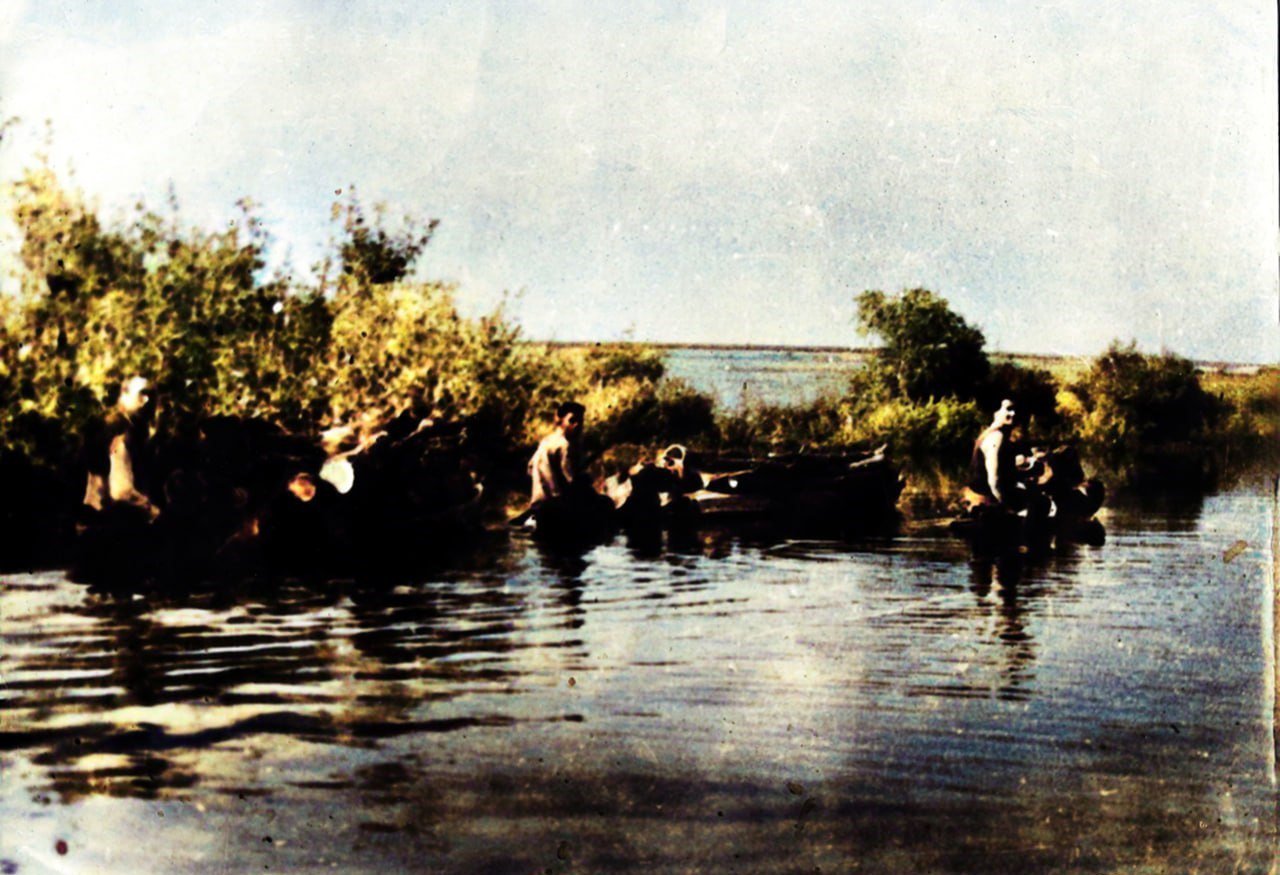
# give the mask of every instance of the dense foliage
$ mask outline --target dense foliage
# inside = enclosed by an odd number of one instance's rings
[[[1151,355],[1138,352],[1134,344],[1122,345],[1115,341],[1092,365],[1088,372],[1059,395],[1060,406],[1095,459],[1113,469],[1127,471],[1140,480],[1158,476],[1169,481],[1192,479],[1199,482],[1213,473],[1220,460],[1221,434],[1218,427],[1229,410],[1224,402],[1205,391],[1194,362],[1172,354]]]
[[[1132,343],[1126,346],[1114,343],[1093,364],[1086,377],[1069,388],[1074,398],[1065,401],[1075,407],[1077,424],[1082,438],[1121,458],[1131,456],[1152,445],[1204,439],[1219,414],[1218,403],[1201,388],[1194,362],[1171,354],[1156,356],[1141,354]]]
[[[917,402],[946,397],[972,398],[976,389],[987,380],[989,368],[982,333],[949,308],[946,300],[923,288],[915,288],[893,296],[877,290],[867,290],[856,298],[860,332],[878,336],[883,343],[872,366],[872,373],[888,387],[892,395]]]
[[[982,408],[992,406],[989,397],[1013,387],[992,382],[992,370],[984,348],[984,335],[951,309],[946,300],[923,288],[914,288],[893,296],[874,289],[857,296],[859,331],[878,337],[882,344],[866,371],[857,375],[851,385],[846,437],[871,441],[880,435],[888,440],[894,453],[918,473],[956,472],[967,460],[970,444],[984,423]],[[1004,383],[1022,377],[1003,368],[996,373]]]
[[[389,223],[379,210],[368,216],[352,192],[333,210],[338,229],[330,258],[306,282],[267,268],[270,240],[251,203],[241,202],[239,218],[216,232],[182,226],[175,207],[163,216],[140,205],[126,215],[107,222],[44,164],[28,170],[6,191],[19,238],[21,291],[0,297],[0,463],[53,470],[73,470],[79,436],[125,378],[138,373],[154,381],[162,404],[158,427],[176,433],[200,417],[222,414],[263,419],[308,435],[340,422],[376,425],[404,412],[464,422],[476,449],[518,459],[546,427],[556,403],[571,396],[587,404],[592,454],[614,445],[653,446],[676,441],[750,452],[871,447],[883,442],[917,474],[962,468],[973,439],[1004,396],[1017,400],[1033,441],[1079,440],[1096,461],[1120,469],[1175,453],[1274,448],[1280,393],[1272,370],[1245,391],[1232,384],[1207,392],[1192,362],[1173,356],[1151,356],[1115,343],[1066,389],[1050,371],[988,360],[982,332],[951,310],[945,299],[919,287],[894,296],[870,290],[858,296],[858,330],[879,338],[881,347],[843,395],[800,406],[758,406],[718,417],[709,397],[667,377],[661,352],[632,344],[561,348],[523,342],[501,310],[476,320],[459,314],[452,285],[417,279],[414,268],[437,228],[437,221]]]
[[[844,408],[848,417],[840,437],[847,442],[884,436],[917,473],[954,473],[964,465],[973,439],[1003,398],[1014,399],[1022,416],[1021,430],[1033,443],[1077,442],[1095,464],[1123,480],[1201,481],[1215,474],[1230,457],[1255,453],[1274,443],[1280,391],[1274,373],[1247,392],[1225,383],[1231,394],[1207,392],[1195,364],[1179,356],[1141,354],[1134,344],[1113,343],[1082,375],[1068,383],[1043,368],[1026,368],[1007,360],[992,365],[983,349],[983,334],[950,309],[946,301],[925,289],[912,289],[895,296],[869,290],[858,297],[860,331],[878,336],[883,344],[869,368],[855,376]]]
[[[495,454],[518,449],[537,437],[560,399],[583,398],[604,437],[626,432],[687,436],[711,427],[710,399],[663,380],[662,356],[646,347],[614,346],[574,352],[523,343],[501,310],[480,319],[463,318],[455,305],[453,286],[414,278],[414,266],[438,224],[409,221],[390,229],[380,211],[370,220],[353,194],[334,209],[340,224],[333,254],[309,284],[267,269],[269,239],[251,204],[243,202],[239,219],[215,233],[187,227],[138,205],[128,217],[105,223],[77,192],[66,188],[46,165],[27,171],[7,192],[20,238],[21,290],[0,302],[0,450],[41,464],[68,466],[88,419],[99,415],[121,381],[137,373],[151,378],[160,399],[158,427],[173,434],[200,417],[221,414],[264,419],[307,434],[338,422],[376,424],[406,410],[467,423],[471,439]]]

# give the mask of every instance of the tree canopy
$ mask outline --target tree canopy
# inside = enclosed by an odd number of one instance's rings
[[[269,237],[250,202],[243,201],[238,219],[214,232],[181,226],[176,210],[165,216],[139,206],[126,216],[108,222],[44,163],[28,170],[7,192],[20,239],[21,291],[0,301],[0,447],[32,454],[36,436],[55,434],[64,445],[39,455],[68,457],[86,422],[112,400],[114,387],[136,373],[153,381],[161,402],[163,428],[176,431],[202,416],[225,415],[260,418],[303,432],[362,417],[386,418],[406,409],[469,422],[470,432],[500,446],[527,441],[562,397],[609,390],[610,417],[636,404],[652,405],[663,368],[660,355],[649,349],[603,348],[577,361],[541,346],[521,343],[517,328],[498,311],[480,318],[464,318],[455,305],[454,286],[414,278],[414,268],[439,223],[410,219],[389,230],[380,209],[368,216],[352,192],[332,211],[339,228],[331,256],[307,282],[268,268]]]
[[[945,299],[926,289],[914,288],[895,295],[870,289],[857,296],[859,330],[865,335],[876,335],[883,341],[874,368],[875,376],[884,383],[892,395],[916,401],[947,397],[973,399],[988,376],[989,364],[983,348],[985,341],[983,334],[951,309]]]

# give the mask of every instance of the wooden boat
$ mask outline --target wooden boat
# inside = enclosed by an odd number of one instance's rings
[[[882,450],[866,455],[797,455],[768,458],[748,467],[707,475],[704,487],[688,497],[696,504],[702,524],[731,524],[738,521],[757,520],[794,530],[847,531],[878,528],[896,519],[896,506],[905,482]]]
[[[221,445],[207,438],[198,452],[173,453],[177,461],[165,470],[162,510],[155,519],[139,508],[117,504],[102,511],[82,510],[72,558],[72,577],[86,582],[124,586],[153,584],[194,585],[210,580],[259,576],[347,576],[423,567],[481,531],[484,489],[455,448],[437,434],[417,433],[406,440],[388,441],[341,459],[341,488],[322,475],[325,455],[281,451],[279,437],[253,443],[253,430],[224,422],[218,425],[234,439],[234,453],[221,452]]]
[[[662,460],[676,448],[670,448],[656,464],[637,466],[626,478],[616,477],[606,482],[605,492],[613,498],[618,511],[618,524],[624,527],[705,528],[759,525],[804,532],[846,532],[879,528],[896,521],[896,506],[904,481],[882,449],[868,454],[796,454],[756,459],[728,456],[703,456],[687,466],[668,465]]]
[[[978,555],[995,556],[1013,553],[1042,552],[1076,542],[1099,547],[1105,540],[1105,529],[1095,516],[1105,499],[1105,487],[1098,479],[1086,479],[1074,448],[1063,447],[1036,457],[1020,486],[1019,511],[1012,511],[966,488],[961,498],[962,513],[948,525],[953,533],[966,539]]]

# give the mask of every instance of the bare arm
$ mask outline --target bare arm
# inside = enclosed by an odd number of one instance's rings
[[[1002,497],[999,487],[999,452],[1004,436],[998,431],[994,431],[983,438],[981,446],[984,457],[988,485],[992,495],[997,502],[1002,501]]]
[[[578,465],[579,461],[573,447],[566,443],[559,450],[558,457],[559,467],[566,485],[573,485],[579,474]]]

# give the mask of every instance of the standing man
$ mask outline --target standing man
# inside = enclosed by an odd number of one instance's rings
[[[554,429],[541,440],[529,464],[531,479],[531,508],[536,508],[553,499],[562,499],[583,494],[584,489],[590,491],[590,485],[582,479],[581,435],[585,416],[585,407],[577,402],[568,401],[560,404],[557,409]]]

